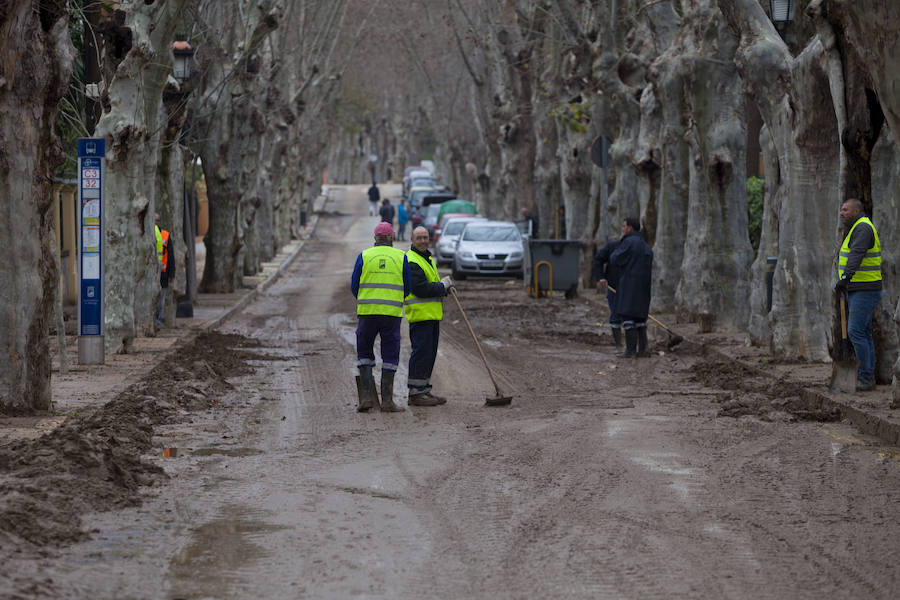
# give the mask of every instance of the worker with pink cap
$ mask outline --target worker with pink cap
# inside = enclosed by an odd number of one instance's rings
[[[404,298],[410,293],[409,265],[404,251],[392,247],[394,232],[390,223],[380,221],[374,230],[374,246],[362,252],[358,255],[351,279],[351,290],[357,301],[358,326],[356,331],[357,343],[357,366],[360,372],[357,377],[358,411],[365,412],[373,408],[379,408],[384,412],[400,412],[404,410],[393,402],[393,384],[400,357],[401,324]],[[381,399],[380,404],[374,380],[373,370],[376,364],[374,348],[375,337],[380,337],[382,366],[381,377]]]

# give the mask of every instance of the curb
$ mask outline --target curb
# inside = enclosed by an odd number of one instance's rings
[[[836,399],[817,390],[803,388],[800,393],[800,398],[803,408],[814,411],[836,412],[840,414],[840,418],[849,422],[863,433],[877,437],[888,444],[900,446],[900,423],[891,421],[877,415],[869,413],[847,403]],[[768,377],[767,373],[754,365],[750,365],[731,357],[719,350],[706,345],[701,345],[701,353],[705,355],[711,355],[721,360],[737,364],[761,376]]]
[[[198,329],[204,332],[208,332],[220,326],[235,313],[243,309],[256,299],[283,275],[303,249],[318,225],[319,216],[329,201],[328,189],[323,189],[322,195],[314,202],[314,214],[307,229],[305,238],[301,240],[295,249],[288,255],[274,272],[247,294],[223,313],[217,317],[202,324]]]

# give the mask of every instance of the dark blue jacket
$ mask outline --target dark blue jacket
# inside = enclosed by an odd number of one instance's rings
[[[651,249],[646,243],[639,232],[631,232],[623,237],[617,248],[610,257],[610,262],[618,268],[620,273],[616,296],[616,312],[626,320],[630,318],[645,320],[648,316],[651,297],[651,282],[653,253]]]
[[[619,270],[617,266],[610,262],[611,255],[618,247],[621,241],[615,240],[609,242],[600,249],[594,257],[593,262],[593,273],[594,277],[597,281],[604,279],[614,288],[618,289],[619,274]]]

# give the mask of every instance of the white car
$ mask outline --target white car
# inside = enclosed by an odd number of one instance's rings
[[[438,266],[451,264],[455,255],[456,245],[461,233],[467,224],[473,221],[485,221],[484,217],[473,216],[471,217],[456,217],[447,219],[440,236],[435,246],[435,259]]]
[[[468,222],[461,234],[456,246],[452,266],[452,276],[456,279],[463,280],[468,276],[504,276],[521,278],[523,274],[524,244],[523,239],[515,223],[504,221],[485,221]]]

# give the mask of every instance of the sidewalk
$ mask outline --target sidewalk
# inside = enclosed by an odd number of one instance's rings
[[[782,360],[772,357],[767,348],[754,347],[747,344],[747,333],[724,333],[718,332],[699,334],[699,324],[679,324],[672,327],[675,332],[685,336],[687,344],[697,345],[700,354],[712,362],[728,361],[734,364],[736,374],[745,368],[770,380],[772,384],[783,388],[786,397],[798,392],[803,409],[815,413],[838,412],[840,419],[851,423],[863,433],[877,437],[887,444],[900,446],[900,409],[891,409],[892,393],[890,385],[878,385],[875,391],[851,394],[829,392],[828,387],[832,372],[832,365],[794,360]],[[665,332],[651,324],[657,339],[665,339]],[[673,315],[656,315],[668,324],[675,322]]]
[[[0,445],[14,440],[36,438],[55,428],[69,416],[90,407],[102,405],[144,377],[170,352],[180,343],[219,326],[234,313],[243,309],[278,279],[302,250],[318,223],[319,216],[328,202],[327,189],[323,189],[323,195],[316,200],[314,212],[298,240],[293,240],[282,249],[271,262],[264,263],[262,273],[243,279],[245,287],[230,294],[199,294],[194,303],[192,318],[177,318],[175,328],[162,328],[155,337],[137,337],[134,341],[133,352],[126,354],[106,354],[104,365],[78,365],[77,336],[66,336],[66,345],[69,367],[66,375],[60,373],[57,339],[54,334],[49,341],[53,355],[51,382],[53,408],[47,416],[0,418]]]

